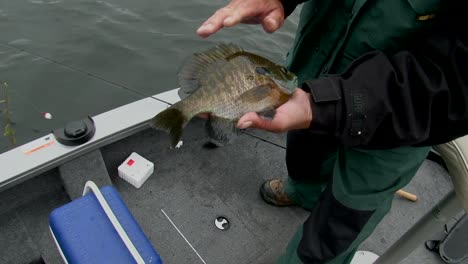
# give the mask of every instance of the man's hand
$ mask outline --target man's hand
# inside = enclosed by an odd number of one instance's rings
[[[220,9],[207,20],[202,25],[197,31],[197,34],[201,37],[207,37],[215,33],[223,27],[230,27],[240,23],[257,24],[261,24],[266,32],[271,33],[281,27],[284,21],[284,13],[283,6],[279,0],[232,0],[228,5]]]
[[[249,127],[256,128],[278,133],[296,129],[305,129],[310,126],[312,119],[311,99],[309,94],[300,89],[296,89],[291,98],[285,103],[276,109],[276,114],[272,120],[268,120],[261,117],[256,113],[252,112],[246,114],[239,119],[237,126],[240,129],[244,129]]]

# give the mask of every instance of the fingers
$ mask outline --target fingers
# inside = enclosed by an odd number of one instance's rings
[[[205,38],[209,36],[218,31],[221,27],[215,27],[213,24],[209,23],[201,26],[197,31],[197,33],[200,37]]]
[[[240,118],[237,124],[238,129],[255,128],[265,130],[273,132],[282,132],[285,130],[280,126],[280,123],[276,122],[275,123],[275,119],[271,120],[262,118],[257,114],[253,112],[251,112],[246,114]]]
[[[249,5],[242,3],[231,9],[230,11],[231,11],[228,17],[223,21],[223,25],[226,27],[231,27],[236,25],[240,23],[246,23],[244,22],[251,23],[258,23],[257,19],[254,16],[256,11],[257,12],[259,11],[258,10],[250,5]]]
[[[205,38],[215,33],[224,27],[231,27],[241,23],[256,24],[260,23],[266,32],[271,33],[280,28],[284,22],[284,13],[282,5],[279,1],[268,1],[254,0],[248,1],[242,0],[234,0],[225,7],[220,9],[206,21],[202,25],[197,31],[197,34],[201,37]]]
[[[201,113],[203,114],[198,114],[197,117],[204,119],[208,119],[210,116],[210,114],[206,113]]]
[[[215,33],[220,29],[223,27],[222,21],[226,18],[223,16],[221,16],[221,14],[216,13],[203,23],[197,31],[197,33],[200,37],[205,38]]]
[[[281,27],[284,22],[284,17],[283,10],[279,9],[276,9],[273,11],[263,19],[262,24],[263,27],[266,32],[271,33],[275,32],[277,30]]]
[[[245,129],[251,127],[253,127],[252,126],[256,120],[260,118],[257,113],[251,112],[242,116],[239,120],[237,124],[237,127],[240,129]]]
[[[236,9],[238,5],[235,1],[233,1],[225,7],[220,9],[213,14],[210,18],[203,23],[201,27],[197,30],[197,34],[201,37],[205,38],[215,33],[223,27],[227,25],[232,25],[233,18],[231,18]],[[224,22],[229,18],[227,23]]]

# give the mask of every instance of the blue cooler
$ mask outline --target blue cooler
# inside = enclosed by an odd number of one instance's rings
[[[162,264],[160,257],[156,252],[114,187],[110,186],[99,188],[92,182],[87,181],[83,196],[53,211],[49,219],[51,232],[65,263],[94,263],[98,264],[111,263],[149,263]],[[91,189],[92,193],[88,194]]]

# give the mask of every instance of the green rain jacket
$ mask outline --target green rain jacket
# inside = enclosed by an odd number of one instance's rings
[[[388,55],[392,55],[401,50],[407,48],[409,44],[421,38],[424,32],[434,26],[436,17],[441,5],[441,0],[340,0],[336,1],[324,0],[310,0],[305,3],[302,10],[298,31],[293,50],[288,64],[293,71],[297,73],[302,81],[315,78],[327,73],[342,72],[353,60],[370,51],[379,50]]]

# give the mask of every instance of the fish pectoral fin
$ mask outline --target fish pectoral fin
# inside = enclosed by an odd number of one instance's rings
[[[178,89],[178,94],[180,98],[180,99],[184,99],[194,92],[196,90],[199,88],[199,81],[195,79],[189,80],[191,79],[188,79],[181,82],[181,86],[179,90]]]
[[[262,85],[253,88],[241,94],[238,98],[239,101],[253,103],[260,101],[270,96],[272,89],[269,85]]]
[[[211,142],[217,146],[224,146],[232,142],[237,135],[238,135],[239,131],[236,126],[236,123],[228,119],[223,118],[214,116],[210,116],[210,117],[205,124],[205,128]]]

